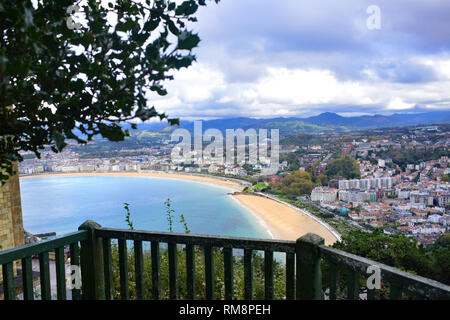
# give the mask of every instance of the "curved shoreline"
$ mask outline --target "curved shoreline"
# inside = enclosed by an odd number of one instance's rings
[[[248,206],[243,203],[238,198],[235,194],[230,194],[232,199],[240,206],[246,209],[259,224],[262,229],[272,238],[270,239],[283,239],[283,238],[279,233],[275,231],[273,227],[269,226],[265,220],[258,214]]]
[[[220,179],[215,177],[209,176],[204,176],[191,174],[162,172],[156,171],[151,172],[108,172],[88,173],[90,172],[82,173],[84,172],[76,173],[48,173],[42,174],[26,175],[20,176],[20,179],[27,179],[49,177],[57,177],[80,176],[115,176],[138,177],[152,177],[157,178],[186,180],[205,183],[210,184],[217,186],[227,187],[236,191],[242,191],[244,188],[243,184],[239,183],[235,180],[227,179],[226,178]]]
[[[253,212],[268,225],[275,239],[296,241],[300,237],[307,233],[315,233],[324,239],[326,245],[330,245],[340,240],[340,236],[329,228],[320,220],[292,206],[277,199],[273,199],[264,195],[248,193],[237,193],[234,196],[238,201]]]
[[[232,198],[251,213],[255,220],[273,239],[288,240],[295,240],[304,234],[310,232],[316,233],[325,239],[325,244],[328,245],[340,240],[339,235],[330,227],[315,217],[277,199],[272,199],[268,196],[248,193],[248,195],[235,195],[231,194]],[[178,173],[156,172],[115,172],[93,173],[68,173],[44,174],[20,176],[21,179],[28,179],[49,177],[78,176],[106,176],[149,177],[169,179],[175,179],[203,183],[226,188],[239,192],[244,189],[245,183],[238,180],[212,176]]]
[[[328,224],[304,209],[299,208],[274,197],[270,195],[260,193],[256,193],[262,196],[281,203],[289,207],[290,207],[299,212],[306,215],[320,224],[324,227],[331,233],[332,233],[336,240],[340,242],[341,241],[341,237],[339,233],[332,227]]]

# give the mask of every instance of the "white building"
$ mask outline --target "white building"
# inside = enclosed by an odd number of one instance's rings
[[[408,199],[410,194],[410,191],[408,190],[402,190],[398,189],[396,190],[397,194],[397,197],[400,199]]]
[[[390,189],[396,183],[400,181],[391,177],[378,177],[380,178],[363,179],[341,180],[339,182],[339,189],[342,190],[357,189],[362,190],[379,189],[383,188],[384,189]]]
[[[361,202],[370,201],[370,195],[371,194],[366,191],[352,190],[340,190],[339,193],[339,200],[344,202],[353,203]]]
[[[428,216],[428,221],[431,223],[440,223],[442,219],[442,216],[441,216],[437,214],[433,214],[433,215]]]
[[[317,187],[312,190],[311,195],[311,200],[314,201],[325,201],[332,202],[336,201],[337,197],[337,189],[333,188],[323,187]]]

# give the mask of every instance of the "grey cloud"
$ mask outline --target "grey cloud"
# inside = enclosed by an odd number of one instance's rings
[[[415,83],[436,81],[440,79],[439,78],[434,69],[429,66],[424,65],[411,62],[399,61],[388,63],[380,63],[375,66],[378,76],[384,80],[401,83]]]
[[[410,61],[414,56],[429,55],[438,56],[450,50],[450,0],[347,0],[343,1],[327,0],[306,1],[301,0],[225,0],[216,5],[212,4],[200,9],[199,22],[195,28],[202,40],[196,52],[199,62],[219,70],[224,74],[227,84],[251,84],[267,76],[267,67],[276,67],[330,70],[341,81],[374,81],[372,85],[377,86],[376,80],[369,80],[363,71],[370,68],[384,82],[396,84],[417,84],[442,81],[432,68]],[[221,96],[217,95],[211,99],[195,105],[183,107],[179,115],[193,117],[200,115],[212,117],[241,116],[256,116],[266,114],[267,110],[256,110],[238,101],[227,103],[217,103]],[[346,113],[375,113],[386,112],[384,105],[343,105],[332,104],[309,106],[286,106],[286,115],[303,115],[328,111]],[[366,29],[367,7],[374,4],[381,8],[381,30]],[[439,102],[417,101],[416,109],[424,108],[427,103],[434,104]]]

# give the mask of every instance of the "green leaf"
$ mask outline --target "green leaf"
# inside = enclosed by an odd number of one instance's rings
[[[117,30],[115,31],[120,31],[125,32],[130,31],[135,28],[137,28],[139,27],[138,23],[130,19],[126,20],[128,21],[122,22],[118,22],[115,29]]]
[[[187,1],[185,1],[180,5],[176,8],[175,13],[177,15],[183,15],[188,16],[193,14],[197,11],[198,7],[197,3],[195,1],[191,0]]]
[[[161,20],[159,17],[150,17],[150,19],[145,22],[144,25],[143,29],[146,31],[150,32],[156,29],[158,26]]]
[[[97,126],[100,131],[100,134],[104,137],[112,141],[123,141],[125,136],[125,133],[119,125],[115,124],[107,125],[102,123],[98,123]]]
[[[193,33],[189,31],[184,31],[179,34],[178,39],[178,48],[181,49],[187,50],[191,50],[197,46],[200,41],[200,39],[198,35]]]
[[[160,95],[162,96],[167,95],[167,91],[160,85],[156,84],[150,87],[150,90],[155,91]]]
[[[55,139],[56,146],[58,150],[58,151],[62,151],[65,146],[67,145],[65,142],[65,136],[60,132],[56,130],[54,131],[53,132],[53,136],[52,134],[54,141]]]
[[[169,19],[167,22],[169,29],[172,34],[177,35],[179,34],[179,30],[178,29],[173,21]]]
[[[180,125],[180,122],[178,118],[171,118],[166,120],[168,121],[168,122],[171,126],[176,125]]]
[[[153,117],[157,116],[158,114],[155,109],[154,107],[150,108],[141,108],[137,110],[136,115],[139,119],[145,122],[146,121]]]

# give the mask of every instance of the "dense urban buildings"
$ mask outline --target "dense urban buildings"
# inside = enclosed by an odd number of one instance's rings
[[[201,165],[178,163],[171,162],[171,152],[174,145],[169,139],[144,144],[140,147],[127,148],[120,144],[121,148],[107,146],[101,141],[95,141],[85,148],[73,144],[57,155],[49,150],[42,153],[41,160],[24,153],[25,160],[20,164],[19,171],[21,175],[49,173],[173,171],[178,172],[232,176],[264,183],[256,186],[255,191],[267,191],[276,190],[296,196],[308,195],[310,200],[317,206],[351,222],[370,228],[383,228],[385,233],[399,232],[415,237],[423,244],[432,243],[449,229],[450,217],[449,151],[450,137],[447,126],[431,126],[427,127],[395,128],[362,132],[307,136],[303,135],[282,137],[281,157],[277,175],[261,176],[265,164],[235,164],[217,163],[207,156],[203,160]],[[357,161],[353,163],[353,173],[345,177],[342,172],[333,172],[331,163],[342,155]],[[294,172],[306,172],[299,182],[304,188],[294,189],[283,188],[283,180]]]

